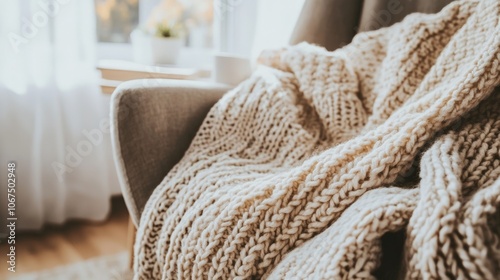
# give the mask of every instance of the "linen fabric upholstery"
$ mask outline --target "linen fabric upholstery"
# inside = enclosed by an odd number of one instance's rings
[[[112,101],[112,139],[115,158],[124,197],[132,219],[137,226],[144,205],[156,186],[161,182],[165,175],[181,158],[209,110],[213,105],[231,87],[213,83],[156,79],[150,80],[137,80],[123,83],[115,91]]]

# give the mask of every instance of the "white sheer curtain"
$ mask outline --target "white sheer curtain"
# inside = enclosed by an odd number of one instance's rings
[[[18,229],[39,229],[46,223],[61,223],[70,218],[100,220],[105,218],[109,210],[109,201],[113,186],[118,184],[114,171],[109,136],[109,100],[100,93],[95,68],[95,20],[93,0],[1,0],[0,5],[0,156],[1,218],[5,222],[7,194],[7,162],[16,161],[16,209]]]

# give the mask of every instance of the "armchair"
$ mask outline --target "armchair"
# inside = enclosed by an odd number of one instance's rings
[[[116,90],[113,96],[111,109],[112,121],[112,140],[118,175],[124,198],[133,222],[137,226],[144,205],[156,186],[160,183],[171,168],[180,160],[202,122],[208,111],[221,96],[230,89],[228,86],[194,81],[166,80],[154,80],[154,84],[150,85],[144,80],[136,80],[123,83]]]

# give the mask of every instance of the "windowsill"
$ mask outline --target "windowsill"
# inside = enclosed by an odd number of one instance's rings
[[[178,62],[176,66],[182,67],[186,67],[202,69],[207,69],[209,70],[213,68],[213,55],[214,51],[212,49],[194,48],[185,47],[181,50]],[[109,43],[97,43],[97,61],[104,60],[113,59],[118,60],[133,61],[133,52],[131,44]]]
[[[97,49],[98,59],[97,64],[97,68],[101,70],[101,80],[100,84],[102,92],[109,94],[122,82],[134,79],[154,79],[161,78],[174,79],[203,80],[209,79],[213,68],[213,50],[209,49],[191,48],[183,48],[180,53],[178,63],[175,65],[156,66],[133,62],[132,48],[131,44],[99,43]]]

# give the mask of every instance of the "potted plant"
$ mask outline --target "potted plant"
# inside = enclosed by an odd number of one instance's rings
[[[154,35],[151,39],[151,48],[152,60],[154,64],[175,64],[178,59],[180,51],[184,43],[184,39],[175,28],[164,24],[160,24],[156,27],[156,31]]]
[[[134,50],[134,58],[137,62],[153,64],[175,64],[178,60],[180,51],[184,44],[186,29],[185,24],[187,17],[187,11],[182,3],[176,0],[162,0],[153,10],[149,17],[147,24],[133,31],[131,35],[131,39]]]

